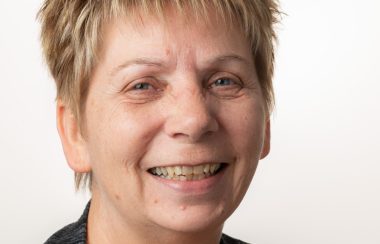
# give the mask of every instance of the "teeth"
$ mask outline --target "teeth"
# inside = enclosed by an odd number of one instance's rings
[[[215,171],[214,172],[218,170],[221,166],[221,164],[216,164]]]
[[[212,174],[216,171],[215,168],[216,170],[216,165],[214,164],[210,166],[210,173]]]
[[[166,168],[164,167],[162,167],[160,168],[163,175],[167,176],[168,174],[168,172]]]
[[[168,173],[168,175],[171,179],[174,175],[174,168],[172,167],[165,167]]]
[[[174,169],[174,171],[177,176],[181,175],[182,171],[182,168],[179,166],[175,166]]]
[[[200,180],[205,178],[205,175],[203,174],[199,174],[198,177],[199,181]]]
[[[203,171],[205,174],[209,173],[210,168],[210,164],[206,164],[203,169]]]
[[[182,174],[187,176],[188,175],[194,174],[193,173],[193,168],[188,166],[182,166]]]
[[[185,166],[163,167],[156,167],[149,170],[152,174],[159,176],[166,179],[177,180],[184,181],[199,180],[209,177],[213,175],[220,169],[221,165],[220,163],[216,164],[205,164],[194,166]]]
[[[186,176],[180,175],[179,177],[180,181],[186,181],[187,180]]]
[[[201,165],[197,166],[196,165],[193,169],[193,174],[202,174],[203,172],[203,166]]]

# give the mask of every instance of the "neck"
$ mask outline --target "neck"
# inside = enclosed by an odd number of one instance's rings
[[[98,198],[93,195],[89,212],[87,230],[87,243],[92,244],[111,244],[132,243],[136,244],[149,243],[163,243],[168,244],[175,243],[188,244],[186,243],[213,244],[218,244],[220,240],[222,232],[222,225],[195,232],[180,232],[166,229],[156,225],[138,222],[124,219],[121,215],[110,203],[106,204]]]

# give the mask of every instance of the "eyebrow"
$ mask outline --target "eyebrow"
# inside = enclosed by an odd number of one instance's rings
[[[162,67],[164,62],[163,60],[153,58],[141,57],[140,58],[136,58],[131,60],[128,60],[123,63],[119,65],[110,72],[110,76],[113,76],[121,70],[134,65],[151,66]],[[242,56],[235,54],[226,54],[228,55],[223,55],[215,57],[205,62],[205,63],[207,67],[211,67],[216,65],[220,65],[228,62],[235,61],[242,63],[246,65],[249,65],[249,61],[242,57]]]
[[[133,60],[128,60],[123,63],[119,65],[110,72],[110,76],[113,76],[121,70],[127,68],[127,67],[135,65],[152,66],[162,67],[163,65],[163,61],[158,59],[142,57],[141,58],[131,59]]]
[[[238,61],[236,62],[242,63],[246,65],[249,65],[250,63],[248,60],[241,56],[236,54],[227,54],[229,55],[224,55],[218,56],[206,62],[207,65],[210,66],[221,64],[233,61]]]

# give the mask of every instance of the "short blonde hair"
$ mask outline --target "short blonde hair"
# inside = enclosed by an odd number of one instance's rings
[[[153,14],[162,17],[169,5],[177,10],[180,14],[189,13],[197,17],[205,17],[211,9],[215,9],[216,13],[227,23],[233,21],[240,25],[251,45],[251,50],[260,84],[262,89],[267,111],[271,112],[274,102],[274,97],[272,85],[272,81],[274,66],[274,45],[276,38],[274,26],[278,21],[280,15],[277,0],[46,0],[37,15],[42,23],[41,36],[42,47],[47,64],[56,83],[57,91],[57,98],[70,107],[81,128],[81,116],[83,111],[91,76],[96,65],[101,46],[101,38],[104,26],[107,22],[121,15],[128,16],[135,13],[146,14]],[[91,173],[84,174],[75,172],[75,179],[77,190],[81,185],[85,186],[91,179]]]

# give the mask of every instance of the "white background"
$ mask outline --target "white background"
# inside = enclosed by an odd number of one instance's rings
[[[246,241],[259,244],[380,244],[380,0],[282,0],[282,10],[287,13],[279,29],[280,43],[277,52],[277,62],[275,84],[277,107],[272,119],[272,152],[259,166],[253,183],[242,204],[225,225],[225,232]],[[0,0],[0,198],[0,243],[42,243],[55,231],[79,217],[89,196],[83,193],[75,194],[72,173],[66,165],[55,126],[55,89],[42,60],[38,37],[39,25],[34,19],[41,0],[8,1]]]

